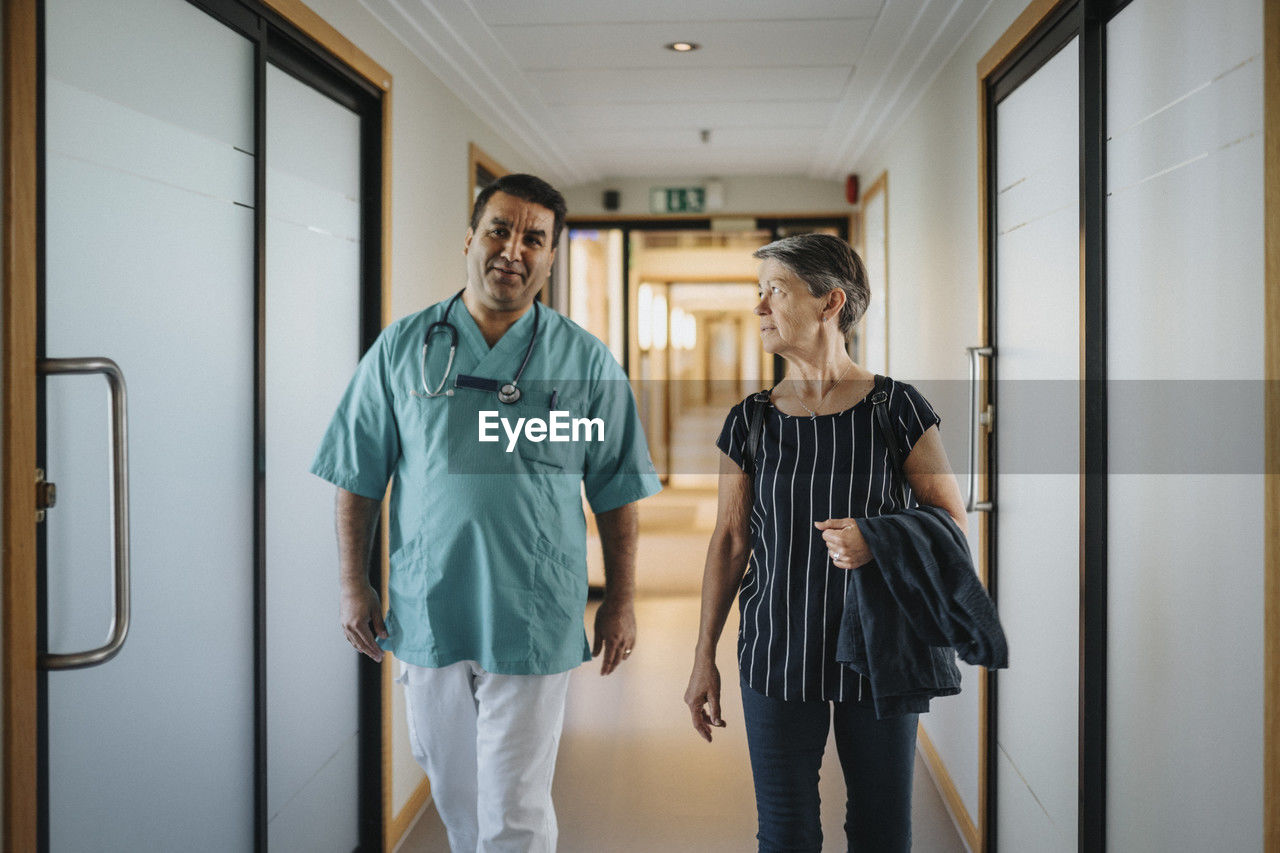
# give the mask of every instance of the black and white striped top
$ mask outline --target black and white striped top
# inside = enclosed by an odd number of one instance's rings
[[[754,494],[750,517],[751,557],[740,588],[739,666],[744,681],[755,691],[783,700],[839,700],[859,698],[857,675],[835,661],[836,641],[850,572],[834,567],[815,522],[833,518],[872,517],[900,510],[891,477],[897,476],[867,398],[847,410],[817,417],[784,415],[770,404],[766,409],[753,482]],[[909,384],[887,379],[888,411],[906,455],[928,429],[941,420],[922,395]],[[749,398],[731,409],[716,445],[741,467],[749,425]]]

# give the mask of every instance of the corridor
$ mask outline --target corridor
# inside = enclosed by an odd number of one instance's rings
[[[755,809],[736,673],[735,643],[738,621],[736,607],[730,614],[718,652],[726,726],[708,745],[694,733],[682,696],[688,676],[699,613],[698,591],[707,533],[673,533],[673,520],[698,505],[698,519],[714,517],[714,496],[707,492],[668,490],[643,502],[637,618],[640,636],[632,659],[609,678],[600,678],[598,661],[586,664],[573,672],[554,788],[562,853],[735,853],[755,849]],[[962,853],[964,848],[922,759],[916,756],[912,848],[919,853]],[[824,837],[830,850],[842,847],[843,793],[833,742],[828,743],[821,785]],[[438,853],[447,849],[444,829],[435,810],[427,809],[399,847],[400,853]],[[589,635],[596,605],[592,602],[585,617]]]
[[[599,677],[598,664],[586,664],[575,672],[571,685],[554,791],[563,853],[737,853],[754,849],[755,815],[750,774],[731,642],[722,644],[719,654],[727,726],[710,746],[696,737],[681,699],[698,622],[698,598],[690,595],[643,596],[636,606],[641,638],[632,661],[606,680]],[[913,807],[913,849],[922,853],[962,853],[964,849],[922,760],[917,755]],[[830,741],[821,784],[824,836],[828,845],[841,846],[844,791]],[[424,812],[398,849],[402,853],[438,853],[447,849],[444,829],[434,808]],[[736,610],[726,625],[726,638],[737,631]],[[652,689],[660,685],[668,688],[659,694]],[[701,559],[690,553],[690,565]],[[595,607],[588,610],[588,626]]]
[[[2,281],[0,715],[0,848],[51,853],[152,850],[331,853],[447,850],[437,806],[410,742],[428,728],[408,727],[395,656],[427,665],[485,657],[490,668],[554,675],[575,664],[582,600],[606,581],[596,518],[576,515],[579,494],[605,511],[665,488],[641,503],[635,655],[605,679],[598,660],[573,670],[554,786],[563,852],[753,851],[756,815],[735,664],[736,604],[719,645],[727,727],[708,745],[694,733],[683,699],[697,633],[704,554],[716,520],[720,430],[729,407],[761,387],[813,388],[811,418],[864,370],[911,386],[942,421],[910,475],[954,474],[975,574],[996,606],[1009,651],[1007,668],[960,662],[963,693],[937,701],[920,722],[914,793],[914,850],[970,853],[1280,851],[1280,0],[526,0],[3,0]],[[763,514],[820,524],[817,499],[796,503],[824,472],[873,488],[842,461],[878,459],[870,421],[783,478],[753,480]],[[495,453],[515,467],[481,478],[491,436],[469,407],[490,393],[525,421],[528,452]],[[567,409],[610,417],[561,465],[538,429]],[[372,549],[335,521],[335,487],[386,507]],[[843,849],[843,786],[831,744],[821,788],[826,849]],[[839,252],[838,276],[816,254],[792,268],[765,248],[807,234]],[[804,623],[786,616],[787,638],[818,636],[806,586]],[[381,612],[393,626],[381,664],[367,632]],[[533,209],[538,225],[518,240],[507,204]],[[755,587],[780,614],[796,600],[778,583]],[[814,339],[841,370],[802,370]],[[810,301],[838,286],[845,298],[834,315]],[[541,648],[553,613],[559,654]],[[606,382],[631,398],[603,407]],[[613,647],[632,642],[619,618]]]

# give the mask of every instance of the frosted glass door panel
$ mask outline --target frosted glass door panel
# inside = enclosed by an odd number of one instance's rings
[[[1262,388],[1264,347],[1263,260],[1262,3],[1135,0],[1107,25],[1108,209],[1108,370],[1111,381],[1108,430],[1112,471],[1108,479],[1108,847],[1115,851],[1263,850],[1263,529]],[[1186,408],[1202,405],[1216,387],[1240,390],[1225,402],[1213,436],[1185,433],[1164,456],[1152,456],[1149,434],[1178,435]],[[1251,448],[1223,470],[1202,468],[1196,451],[1208,437],[1213,447]]]
[[[181,0],[128,0],[109,4],[52,0],[47,3],[46,354],[51,357],[106,356],[119,362],[128,382],[132,536],[132,630],[120,656],[98,668],[49,673],[48,693],[50,849],[55,850],[243,850],[252,848],[253,788],[252,580],[253,576],[253,49],[247,41]],[[62,497],[47,521],[48,643],[51,652],[75,651],[102,643],[110,620],[110,552],[105,393],[100,379],[46,379],[46,466]]]
[[[357,658],[338,627],[338,570],[333,518],[334,487],[308,473],[309,463],[360,356],[360,117],[278,69],[267,68],[267,180],[266,381],[268,740],[268,835],[271,851],[347,852],[357,847]]]
[[[996,333],[998,385],[995,437],[998,463],[996,500],[998,603],[1011,651],[1011,668],[998,675],[998,843],[1003,851],[1073,851],[1077,848],[1079,592],[1078,364],[1079,352],[1078,51],[1074,40],[997,106],[996,173],[997,200]]]

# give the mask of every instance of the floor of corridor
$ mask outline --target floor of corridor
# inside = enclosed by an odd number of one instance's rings
[[[699,611],[697,594],[643,595],[636,605],[640,634],[631,660],[610,677],[600,677],[598,661],[582,666],[572,676],[554,791],[560,830],[560,853],[675,853],[679,851],[738,853],[755,849],[755,812],[734,655],[737,616],[731,615],[718,655],[724,686],[724,716],[729,728],[718,731],[709,745],[695,734],[682,695],[688,676]],[[961,853],[964,849],[922,760],[917,755],[913,813],[914,850],[923,853]],[[843,849],[843,784],[832,743],[828,744],[821,784],[826,849]],[[435,810],[429,807],[400,846],[401,853],[437,853],[448,850],[443,827]],[[685,557],[700,575],[701,555]],[[588,608],[587,625],[594,616],[594,604]]]

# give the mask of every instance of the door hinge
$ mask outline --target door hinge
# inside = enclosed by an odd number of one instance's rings
[[[46,481],[45,469],[37,468],[35,477],[36,491],[36,522],[41,523],[45,521],[46,511],[56,506],[57,494],[56,483]]]

